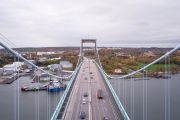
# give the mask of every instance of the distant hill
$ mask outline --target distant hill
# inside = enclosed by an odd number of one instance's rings
[[[149,48],[126,48],[110,47],[98,47],[105,50],[110,50],[114,49],[113,50],[127,54],[134,54],[134,55],[138,54],[142,54],[146,52],[150,51],[156,54],[161,54],[165,53],[173,48],[159,48],[155,47]],[[13,49],[19,52],[56,52],[63,51],[70,52],[79,51],[80,47],[27,47],[23,48],[15,48]],[[3,52],[7,52],[6,50],[2,49],[0,49],[0,54],[5,53]],[[180,51],[176,52],[180,54]],[[88,48],[90,47],[85,47]]]

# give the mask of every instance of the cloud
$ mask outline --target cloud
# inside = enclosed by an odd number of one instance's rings
[[[138,44],[141,46],[149,46],[172,47],[179,43],[180,35],[180,18],[179,14],[180,8],[180,4],[179,0],[118,0],[75,0],[77,1],[69,0],[26,0],[1,0],[0,9],[0,32],[10,39],[14,44],[19,47],[26,46],[76,46],[80,45],[81,38],[98,38],[98,46],[109,45],[115,41],[116,45],[121,45],[121,44],[130,46],[134,43]],[[158,44],[162,42],[163,44]]]

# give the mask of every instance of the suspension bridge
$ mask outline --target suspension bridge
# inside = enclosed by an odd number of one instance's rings
[[[170,62],[170,58],[173,53],[179,50],[180,46],[179,44],[174,48],[163,55],[159,58],[155,60],[141,68],[126,75],[116,76],[108,75],[102,67],[97,45],[96,44],[96,39],[82,39],[81,44],[80,51],[78,61],[75,70],[69,76],[63,77],[53,74],[37,66],[25,58],[20,54],[14,50],[4,43],[0,41],[0,46],[11,53],[18,58],[18,60],[26,61],[28,64],[32,65],[35,69],[47,74],[52,77],[58,79],[61,84],[65,84],[63,80],[69,80],[66,88],[61,97],[59,98],[55,108],[52,114],[48,113],[47,119],[56,120],[76,120],[80,119],[95,120],[133,120],[138,119],[135,115],[136,112],[135,107],[134,98],[136,97],[134,94],[134,88],[135,84],[134,82],[137,78],[133,77],[140,73],[142,74],[143,81],[142,86],[142,91],[141,89],[143,95],[142,100],[142,115],[142,120],[148,120],[147,99],[148,101],[147,94],[147,89],[148,83],[146,79],[148,79],[147,74],[149,67],[163,60],[165,61],[165,70],[166,70],[165,74],[171,75],[170,70],[167,68]],[[171,78],[168,78],[165,82],[164,114],[163,119],[168,120],[172,119],[170,108],[170,99],[169,82]],[[90,43],[94,44],[94,51],[95,55],[94,59],[84,56],[83,49],[83,44],[87,44],[85,43]],[[130,81],[129,93],[130,99],[128,100],[130,104],[130,109],[127,110],[126,92],[124,87],[126,83],[124,82],[120,85],[116,84],[117,81],[126,81],[126,79]],[[101,90],[103,95],[101,100],[98,97],[98,91]],[[39,119],[39,113],[38,108],[35,119]],[[19,112],[18,112],[15,119],[20,119]],[[118,96],[122,91],[123,98]],[[20,103],[18,100],[17,108]],[[122,88],[119,87],[122,86]]]

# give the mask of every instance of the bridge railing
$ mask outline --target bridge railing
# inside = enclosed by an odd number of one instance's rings
[[[79,71],[82,64],[81,62],[77,67],[74,74],[73,75],[69,83],[68,84],[66,89],[58,104],[51,118],[51,120],[56,120],[63,105],[64,101],[65,100],[70,89],[74,81],[77,76],[77,74]]]

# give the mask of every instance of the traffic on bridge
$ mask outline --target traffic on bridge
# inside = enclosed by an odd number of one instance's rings
[[[96,65],[92,60],[85,58],[82,65],[78,75],[75,81],[75,86],[74,84],[73,90],[70,96],[68,105],[64,113],[63,118],[65,120],[72,120],[76,119],[76,120],[80,119],[95,120],[123,120],[123,118],[113,99],[113,98],[106,84],[105,83],[103,78]],[[100,92],[101,90],[101,93],[97,93]]]

